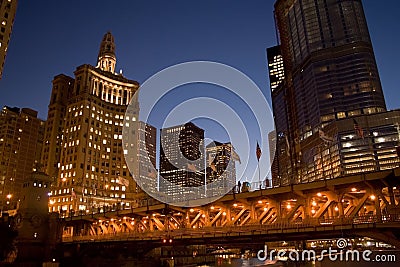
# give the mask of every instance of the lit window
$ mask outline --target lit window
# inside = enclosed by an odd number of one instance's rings
[[[376,141],[377,143],[381,143],[386,141],[385,138],[381,137],[379,138],[377,138]]]
[[[345,143],[343,145],[344,148],[348,148],[352,146],[353,145],[349,142]]]

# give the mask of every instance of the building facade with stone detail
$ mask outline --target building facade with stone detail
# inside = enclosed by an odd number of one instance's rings
[[[129,172],[124,156],[124,149],[122,143],[122,131],[124,123],[135,123],[138,118],[138,111],[125,117],[127,107],[139,86],[138,82],[126,78],[121,74],[115,74],[116,59],[114,37],[108,32],[104,36],[101,43],[96,66],[85,64],[78,67],[74,73],[74,78],[61,74],[54,78],[49,108],[42,159],[46,173],[52,177],[53,181],[49,210],[69,213],[99,211],[105,207],[110,208],[129,206],[140,191]],[[137,162],[137,152],[132,159]]]

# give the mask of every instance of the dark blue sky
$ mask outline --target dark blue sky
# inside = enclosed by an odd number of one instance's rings
[[[3,78],[0,82],[1,97],[0,105],[25,106],[39,110],[41,118],[46,117],[52,77],[57,74],[64,73],[72,76],[76,67],[84,63],[95,64],[101,38],[107,30],[111,30],[116,39],[118,63],[117,68],[122,68],[126,77],[142,82],[161,69],[177,63],[194,60],[213,60],[230,65],[242,71],[252,78],[262,90],[268,92],[265,57],[265,48],[276,44],[273,17],[273,0],[234,1],[228,0],[213,0],[191,1],[179,0],[163,1],[159,0],[91,1],[72,0],[66,1],[20,0],[11,41],[8,51]],[[397,90],[399,81],[399,69],[400,55],[399,51],[400,37],[398,28],[400,24],[400,3],[395,0],[376,1],[365,0],[364,5],[388,107],[392,109],[400,106]]]
[[[133,0],[109,1],[99,0],[93,1],[72,0],[66,1],[20,0],[2,80],[0,80],[0,106],[6,105],[38,109],[40,118],[46,118],[52,79],[55,75],[62,73],[72,76],[76,67],[84,63],[95,64],[101,38],[109,29],[115,37],[117,53],[117,70],[123,69],[124,75],[141,83],[154,74],[167,67],[179,63],[196,60],[207,60],[220,62],[234,67],[248,75],[261,89],[269,101],[269,93],[265,49],[276,44],[275,30],[273,16],[273,0],[190,0]],[[395,0],[378,1],[374,0],[364,0],[364,6],[377,60],[388,109],[400,108],[398,89],[400,53],[399,54],[400,36],[398,28],[400,24],[400,2]]]

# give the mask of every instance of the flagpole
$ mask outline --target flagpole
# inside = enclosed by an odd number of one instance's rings
[[[258,166],[259,180],[259,187],[261,191],[261,179],[260,172],[259,159],[258,162]]]
[[[256,154],[257,160],[258,164],[257,162],[259,177],[259,188],[261,191],[261,182],[260,169],[259,162],[261,155],[261,150],[259,146],[258,139],[257,141]]]
[[[203,152],[204,158],[203,162],[204,166],[203,171],[204,169],[204,197],[208,196],[207,195],[207,153],[206,146],[204,140],[203,141]]]

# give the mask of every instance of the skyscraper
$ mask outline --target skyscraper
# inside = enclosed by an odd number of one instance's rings
[[[284,67],[283,62],[283,57],[281,51],[280,46],[273,46],[275,47],[268,48],[267,51],[267,57],[269,72],[270,87],[272,92],[279,87],[282,83],[285,77]]]
[[[268,136],[269,151],[271,170],[271,174],[272,184],[277,184],[278,180],[277,182],[279,172],[278,165],[278,160],[276,156],[277,140],[276,130],[274,130],[270,132],[269,131]]]
[[[327,127],[334,121],[385,112],[386,108],[374,54],[362,5],[361,0],[288,0],[278,0],[275,4],[275,18],[280,41],[280,51],[274,49],[268,51],[268,59],[281,52],[284,66],[284,79],[277,88],[271,82],[273,106],[277,131],[277,154],[279,173],[279,184],[299,183],[310,170],[308,166],[310,162],[315,162],[318,154],[329,154],[334,162],[339,156],[340,150],[336,142],[327,142],[320,138],[321,135],[337,141],[340,135],[336,130],[328,131]],[[339,163],[329,165],[335,177],[343,173]],[[314,171],[319,168],[312,166]],[[270,67],[270,73],[274,70]]]
[[[14,21],[17,7],[17,0],[0,0],[0,23],[1,21],[0,30],[0,79],[2,78],[3,70],[8,47],[10,40]]]
[[[207,187],[208,195],[213,196],[223,196],[236,185],[236,175],[235,160],[233,154],[237,152],[235,152],[231,143],[223,143],[215,141],[206,146],[206,152],[207,166],[206,170],[207,182]],[[220,184],[216,182],[214,187],[212,183],[217,180],[221,180]]]
[[[139,176],[142,182],[141,189],[147,192],[149,189],[153,190],[157,188],[157,183],[156,160],[156,128],[146,123],[139,121],[137,124],[137,132],[138,156],[138,170]]]
[[[168,195],[176,197],[177,201],[180,197],[184,198],[186,194],[190,194],[190,187],[197,187],[205,184],[204,163],[204,130],[190,122],[182,125],[161,129],[160,142],[160,176],[169,182],[181,188],[186,187],[186,191],[182,192],[176,188],[167,184],[164,186],[160,185],[163,191],[167,193]]]
[[[55,181],[58,175],[58,167],[60,160],[61,152],[61,148],[63,137],[64,118],[66,114],[66,109],[74,87],[75,80],[72,78],[63,74],[55,76],[52,82],[52,91],[48,108],[48,116],[45,127],[45,141],[43,145],[42,162],[45,173],[46,173]]]
[[[40,162],[44,133],[44,121],[36,117],[38,112],[28,108],[12,108],[5,106],[0,113],[0,208],[11,208],[15,207],[20,195],[24,181],[30,177],[32,172]]]
[[[104,206],[130,205],[130,199],[134,198],[138,189],[127,167],[124,157],[125,150],[122,145],[122,130],[124,123],[135,123],[138,117],[137,110],[125,117],[125,112],[131,99],[139,87],[138,82],[125,78],[122,74],[115,74],[116,59],[114,38],[109,31],[104,36],[100,46],[96,67],[86,64],[77,67],[74,73],[74,78],[63,75],[59,75],[54,78],[46,128],[46,137],[42,158],[48,174],[56,179],[50,202],[50,211],[78,212],[86,212],[92,210],[99,210]],[[130,156],[134,162],[138,162],[138,153],[134,153]]]
[[[287,183],[286,179],[291,175],[294,169],[293,158],[292,160],[289,142],[289,126],[290,118],[288,117],[289,113],[289,103],[287,102],[288,96],[287,83],[285,79],[285,72],[284,67],[282,70],[283,62],[283,58],[280,46],[275,46],[267,49],[267,60],[269,72],[270,87],[271,91],[273,112],[274,113],[275,129],[274,133],[269,133],[269,141],[275,134],[275,145],[270,146],[271,167],[272,181],[273,185],[277,185],[281,183]]]

